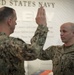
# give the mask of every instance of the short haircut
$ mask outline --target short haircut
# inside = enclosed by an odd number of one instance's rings
[[[74,31],[74,23],[70,23],[71,25],[72,30]]]
[[[0,22],[4,21],[4,20],[10,16],[14,15],[13,14],[14,9],[9,7],[3,6],[5,7],[0,8]]]

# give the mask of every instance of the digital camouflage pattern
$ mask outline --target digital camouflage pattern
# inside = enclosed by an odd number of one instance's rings
[[[45,26],[41,25],[39,25],[35,33],[35,34],[31,40],[31,44],[27,44],[23,41],[21,39],[7,36],[5,33],[0,33],[0,75],[25,75],[24,64],[24,60],[35,60],[37,58],[37,54],[36,54],[35,50],[42,49],[45,42],[48,30],[49,29]]]
[[[53,68],[53,75],[74,75],[74,45],[67,47],[66,48],[63,44],[62,46],[53,46],[49,47],[45,50],[44,50],[39,51],[38,49],[38,53],[40,53],[38,57],[39,59],[46,60],[52,60]]]

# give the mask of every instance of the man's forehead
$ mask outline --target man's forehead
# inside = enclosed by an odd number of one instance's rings
[[[70,23],[66,23],[60,26],[63,28],[71,28],[72,25]]]
[[[73,27],[69,24],[63,24],[60,28],[60,30],[69,30]]]

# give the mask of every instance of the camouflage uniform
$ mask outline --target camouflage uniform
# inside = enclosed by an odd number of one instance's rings
[[[53,75],[74,75],[74,43],[72,46],[66,47],[64,45],[60,46],[53,46],[49,47],[45,50],[38,51],[38,53],[40,53],[38,58],[44,60],[52,60],[53,66]]]
[[[31,44],[27,44],[23,41],[21,39],[7,36],[5,33],[0,33],[0,75],[25,75],[24,66],[24,60],[33,60],[37,58],[35,51],[35,50],[42,49],[45,42],[46,37],[48,30],[49,29],[45,26],[39,25],[35,33],[35,34],[31,40]]]

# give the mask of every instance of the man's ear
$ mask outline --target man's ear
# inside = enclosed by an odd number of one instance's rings
[[[8,18],[7,23],[7,25],[11,26],[12,21],[11,18]]]
[[[73,33],[74,35],[74,30]]]

